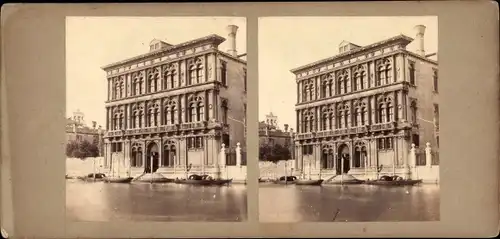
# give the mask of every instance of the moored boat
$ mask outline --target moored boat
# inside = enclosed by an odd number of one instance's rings
[[[129,183],[135,178],[131,177],[126,177],[122,178],[114,177],[106,177],[102,180],[104,180],[104,182],[111,183]]]
[[[404,179],[399,176],[383,176],[376,180],[367,180],[365,183],[369,185],[393,186],[412,186],[423,182],[421,179],[416,180],[408,179]]]
[[[232,181],[232,179],[214,179],[206,175],[201,176],[199,175],[191,175],[186,179],[175,179],[173,183],[180,184],[203,185],[216,185],[220,186],[221,185],[230,184]]]
[[[91,182],[103,181],[106,176],[104,173],[91,173],[85,176],[83,176],[77,177],[77,178],[84,181]]]
[[[317,180],[311,180],[301,179],[297,179],[295,182],[296,185],[301,185],[316,186],[320,186],[323,182],[324,180],[321,179]]]
[[[366,181],[362,180],[360,180],[356,178],[351,175],[347,174],[343,174],[341,175],[337,175],[330,179],[323,182],[323,185],[327,184],[334,185],[353,185],[362,184]]]
[[[282,176],[276,180],[272,181],[274,182],[272,183],[285,185],[290,184],[295,184],[297,180],[297,177],[293,176]]]

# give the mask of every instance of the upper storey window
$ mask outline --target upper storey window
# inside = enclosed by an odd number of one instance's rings
[[[164,69],[163,85],[164,89],[172,89],[178,86],[177,77],[177,65],[173,64],[167,65]]]
[[[304,80],[303,83],[303,102],[310,101],[312,101],[314,98],[314,84],[313,80]]]
[[[164,111],[164,124],[167,125],[171,125],[176,124],[177,121],[178,123],[177,110],[177,105],[176,101],[172,100],[170,100],[165,104]]]
[[[195,122],[204,121],[205,119],[204,105],[204,101],[202,97],[198,96],[199,97],[191,97],[189,100],[189,119],[188,117],[189,122]]]
[[[337,107],[337,124],[338,128],[348,128],[351,122],[350,121],[350,108],[348,104],[346,103],[339,103]]]
[[[327,74],[329,75],[323,76],[321,86],[321,97],[324,98],[333,96],[334,88],[334,78],[332,74]]]
[[[380,98],[378,101],[378,122],[381,123],[392,122],[395,120],[394,115],[394,105],[393,101],[391,97],[383,97],[385,98]]]
[[[350,84],[349,76],[348,71],[344,70],[343,70],[337,73],[337,93],[340,94],[345,94],[349,92]]]
[[[354,89],[352,90],[357,91],[362,90],[366,88],[367,86],[367,82],[366,71],[363,66],[359,66],[354,68],[353,80],[355,81],[353,83]]]
[[[220,67],[220,71],[221,75],[220,73],[221,81],[222,85],[227,86],[227,62],[221,60],[220,63],[221,65]]]
[[[376,86],[380,86],[385,84],[389,84],[393,82],[391,70],[392,70],[391,61],[392,60],[386,59],[382,60],[377,61],[377,71]]]
[[[155,69],[151,69],[147,70],[148,72],[148,84],[149,88],[148,93],[153,93],[158,91],[158,90],[159,70],[156,67]]]
[[[114,84],[113,86],[113,90],[112,99],[119,99],[125,97],[125,77],[123,76],[118,77],[120,78],[113,78],[113,80],[112,80]]]
[[[144,80],[144,76],[143,72],[139,72],[141,73],[133,73],[132,78],[132,91],[134,95],[139,95],[143,93]]]
[[[409,63],[409,83],[414,86],[416,85],[416,77],[415,62],[411,61]]]
[[[303,118],[302,122],[303,126],[302,128],[304,133],[311,132],[314,130],[314,115],[312,111],[305,111],[303,114]]]
[[[203,83],[204,71],[203,64],[201,60],[201,59],[198,58],[196,61],[193,61],[190,63],[189,70],[188,85]]]

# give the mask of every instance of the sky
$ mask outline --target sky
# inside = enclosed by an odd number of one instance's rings
[[[149,52],[149,42],[154,39],[159,39],[171,44],[176,44],[213,34],[217,34],[227,39],[226,26],[231,24],[239,26],[236,39],[236,46],[238,54],[246,53],[246,19],[233,17],[67,17],[66,22],[66,116],[71,117],[74,111],[79,110],[85,114],[85,120],[88,125],[95,121],[104,127],[106,123],[104,102],[107,98],[107,88],[106,73],[100,68],[106,65]],[[218,48],[225,52],[229,46],[229,42],[225,41]]]
[[[258,58],[259,78],[259,120],[264,120],[266,115],[271,112],[278,117],[278,124],[282,129],[284,124],[289,124],[291,128],[296,128],[295,114],[296,94],[296,87],[295,76],[290,71],[291,69],[333,56],[338,54],[338,46],[344,40],[363,46],[387,39],[400,34],[415,38],[416,32],[412,29],[416,25],[425,25],[424,46],[427,54],[437,52],[438,46],[438,18],[433,16],[419,16],[417,17],[271,17],[259,18],[259,29],[258,40],[259,54]],[[407,50],[415,51],[416,43],[412,42],[407,46]]]

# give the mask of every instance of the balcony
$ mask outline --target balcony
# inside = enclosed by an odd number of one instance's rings
[[[118,130],[108,131],[105,135],[105,137],[112,137],[145,134],[159,133],[168,132],[176,132],[180,130],[190,130],[203,129],[207,127],[207,122],[203,121],[202,122],[182,123],[183,124],[165,125],[157,126],[142,128],[132,129]]]
[[[370,131],[376,132],[381,131],[388,130],[392,130],[396,129],[396,122],[389,122],[387,123],[383,123],[375,124],[370,126]]]
[[[387,130],[392,130],[396,129],[397,123],[395,122],[386,123],[371,125],[357,126],[353,127],[336,129],[314,132],[301,133],[297,133],[296,138],[297,140],[301,140],[312,139],[318,137],[328,137],[341,136],[348,135],[363,134],[370,132],[375,132]]]

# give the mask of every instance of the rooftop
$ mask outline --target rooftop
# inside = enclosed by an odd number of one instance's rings
[[[170,46],[170,47],[160,49],[162,50],[153,51],[133,57],[124,60],[109,64],[100,68],[104,70],[108,70],[111,68],[127,64],[135,61],[142,60],[151,56],[152,56],[167,52],[171,52],[190,46],[202,43],[209,42],[218,45],[225,41],[226,39],[216,34],[212,34],[207,36],[195,39],[185,42]]]
[[[302,70],[315,66],[344,57],[345,56],[361,52],[381,45],[385,45],[387,44],[399,42],[405,46],[412,42],[414,39],[408,36],[401,34],[394,37],[377,42],[374,43],[366,46],[361,46],[358,48],[353,49],[349,51],[338,54],[331,57],[327,58],[298,67],[291,70],[291,72],[295,74]],[[342,42],[346,42],[348,41],[344,41]]]

